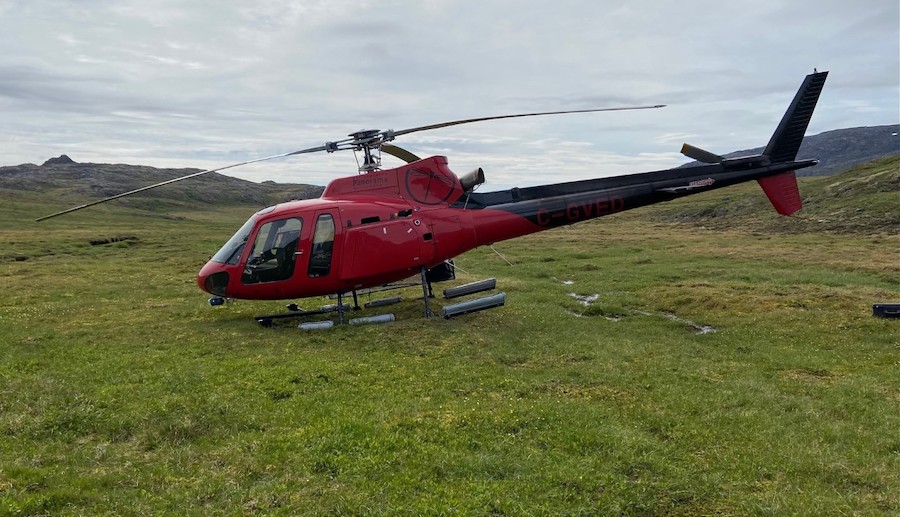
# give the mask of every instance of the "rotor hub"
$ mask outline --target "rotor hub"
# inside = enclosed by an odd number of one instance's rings
[[[353,138],[351,142],[352,145],[361,147],[366,146],[373,146],[379,144],[382,140],[380,130],[374,129],[369,129],[367,130],[361,130],[347,135]]]

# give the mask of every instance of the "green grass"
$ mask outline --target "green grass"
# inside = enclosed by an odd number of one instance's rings
[[[305,333],[289,325],[263,330],[251,316],[282,309],[277,302],[242,302],[211,309],[193,281],[198,269],[254,209],[237,207],[169,214],[105,207],[38,224],[29,219],[58,208],[13,198],[0,207],[0,369],[0,515],[274,514],[683,515],[896,515],[900,510],[900,327],[898,321],[872,318],[871,303],[900,300],[900,237],[890,234],[710,230],[625,214],[496,245],[512,266],[485,247],[460,257],[461,282],[492,276],[509,296],[506,307],[451,320],[423,319],[415,288],[406,291],[393,324]],[[118,236],[137,238],[100,247],[87,241]],[[569,294],[600,295],[586,307]],[[694,325],[712,325],[718,332],[698,334]]]

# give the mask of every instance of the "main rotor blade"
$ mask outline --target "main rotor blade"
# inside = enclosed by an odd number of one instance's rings
[[[166,185],[206,174],[244,165],[300,154],[304,154],[326,150],[328,146],[325,145],[317,147],[276,155],[256,159],[199,172],[176,178],[151,185],[91,202],[38,218],[34,221],[38,222],[69,213],[99,204],[149,190]]]
[[[401,130],[386,132],[386,139],[390,140],[394,137],[415,132],[435,129],[464,124],[485,121],[502,119],[565,114],[632,110],[653,109],[665,107],[667,105],[647,105],[644,106],[608,108],[573,110],[541,112],[482,117],[445,122]]]
[[[35,219],[41,221],[110,201],[194,177],[235,167],[295,155],[323,151],[332,152],[353,147],[345,147],[350,142],[355,142],[355,136],[351,134],[352,138],[329,142],[324,145],[277,155],[260,158],[203,171],[151,185],[81,205]],[[381,143],[388,142],[401,135],[422,131],[470,123],[493,120],[536,116],[581,113],[653,109],[664,107],[666,105],[649,105],[643,106],[590,109],[527,113],[474,118],[452,121],[405,129],[397,131],[389,130],[381,133]],[[386,150],[382,144],[385,151],[409,162],[412,158],[419,159],[415,155],[395,146],[388,146]]]
[[[390,144],[384,144],[381,146],[381,150],[386,153],[396,157],[408,163],[411,163],[420,160],[420,158],[411,152],[398,146]]]

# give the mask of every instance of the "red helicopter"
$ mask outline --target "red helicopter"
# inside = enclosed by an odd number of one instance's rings
[[[455,278],[451,259],[473,248],[561,226],[756,179],[779,214],[791,215],[802,207],[794,171],[815,165],[816,160],[794,160],[829,72],[808,74],[761,155],[726,158],[684,143],[680,152],[704,165],[484,193],[473,191],[486,180],[481,168],[459,177],[449,169],[446,156],[419,157],[388,142],[404,134],[481,121],[556,114],[656,108],[651,106],[531,113],[467,119],[395,131],[365,130],[350,134],[349,138],[315,147],[199,172],[75,207],[37,219],[42,220],[182,180],[241,165],[300,154],[352,150],[362,155],[358,175],[332,180],[319,199],[293,201],[266,208],[253,215],[197,274],[200,288],[217,297],[243,299],[292,299],[337,294],[337,309],[343,322],[343,295],[371,289],[419,275],[428,316],[432,315],[428,300],[432,282]],[[386,170],[380,167],[382,151],[406,161],[406,165]],[[459,310],[465,312],[502,304],[506,296]],[[287,317],[324,312],[298,310],[293,303]],[[267,324],[280,314],[257,318]]]

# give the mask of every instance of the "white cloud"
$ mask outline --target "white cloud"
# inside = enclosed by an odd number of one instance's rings
[[[490,188],[664,168],[684,162],[677,152],[683,140],[719,153],[764,144],[803,77],[815,66],[832,72],[809,131],[813,133],[842,127],[896,123],[900,109],[900,6],[879,0],[761,1],[748,6],[709,0],[672,3],[654,0],[617,5],[569,0],[526,6],[507,2],[445,1],[275,1],[253,4],[233,1],[97,0],[78,2],[37,0],[0,2],[0,136],[2,165],[41,161],[66,151],[74,160],[208,168],[321,144],[362,128],[398,129],[446,120],[514,112],[659,103],[671,105],[663,110],[499,121],[410,135],[397,143],[418,154],[445,153],[455,171],[485,166]],[[228,171],[248,179],[323,183],[356,169],[351,156],[301,156]]]

